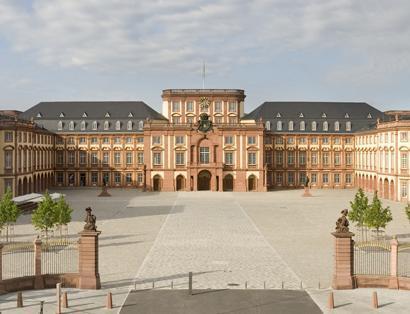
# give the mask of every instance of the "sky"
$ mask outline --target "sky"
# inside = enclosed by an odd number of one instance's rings
[[[171,88],[202,88],[202,63],[206,64],[205,88],[233,88],[244,89],[247,96],[245,108],[248,112],[265,101],[366,101],[381,110],[410,109],[410,0],[226,0],[222,1],[198,0],[0,0],[0,109],[25,110],[41,101],[96,100],[142,100],[157,110],[161,109],[161,90]]]

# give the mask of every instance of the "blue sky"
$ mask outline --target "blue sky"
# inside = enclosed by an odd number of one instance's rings
[[[159,110],[161,102],[161,90],[168,88],[202,88],[201,67],[204,59],[207,66],[206,88],[242,88],[247,92],[246,110],[249,111],[264,101],[285,100],[332,101],[366,101],[382,110],[395,109],[410,109],[410,2],[406,0],[385,1],[379,0],[255,0],[251,1],[237,0],[214,1],[210,0],[153,0],[149,1],[129,0],[0,0],[0,109],[15,109],[24,110],[41,101],[54,100],[142,100]]]

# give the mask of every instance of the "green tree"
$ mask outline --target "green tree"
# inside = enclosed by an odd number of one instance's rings
[[[56,223],[56,215],[55,213],[56,203],[53,201],[48,192],[43,195],[43,200],[39,204],[37,208],[32,215],[32,222],[35,228],[35,229],[39,230],[44,231],[46,235],[46,240],[48,237],[48,231],[54,227]]]
[[[0,202],[0,229],[3,229],[4,225],[6,228],[6,240],[8,243],[9,239],[9,228],[12,223],[15,223],[20,215],[20,211],[19,209],[12,199],[12,193],[9,187]]]
[[[56,202],[55,207],[55,223],[59,229],[60,235],[60,239],[62,236],[62,227],[70,222],[71,222],[71,215],[73,211],[73,210],[66,201],[64,197],[64,196],[61,195],[58,201]]]
[[[356,223],[356,226],[361,227],[363,227],[365,214],[369,207],[368,200],[368,199],[363,190],[360,187],[355,195],[354,201],[350,202],[351,209],[348,213],[348,217],[351,221]]]
[[[392,221],[392,214],[389,207],[383,208],[380,200],[378,197],[377,192],[375,192],[372,203],[367,211],[366,211],[364,219],[364,224],[370,228],[373,228],[377,230],[377,234],[381,228],[385,228],[388,222]]]
[[[405,208],[405,210],[407,217],[410,223],[410,202]]]

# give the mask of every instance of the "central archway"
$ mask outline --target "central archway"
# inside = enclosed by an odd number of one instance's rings
[[[197,187],[198,191],[201,191],[210,190],[211,177],[211,173],[210,172],[206,170],[202,170],[198,175],[198,182]]]
[[[232,175],[231,174],[227,174],[223,179],[223,191],[233,191],[233,181],[234,179]]]
[[[180,175],[178,175],[176,179],[176,189],[177,191],[181,191],[185,189],[185,180],[184,176]]]

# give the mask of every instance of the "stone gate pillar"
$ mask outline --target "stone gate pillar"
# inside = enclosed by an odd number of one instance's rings
[[[332,283],[332,289],[351,289],[355,288],[353,277],[353,265],[354,261],[353,242],[352,237],[355,235],[351,232],[333,232],[332,234],[335,238],[335,248],[334,259],[335,257],[334,271]]]
[[[390,266],[390,271],[389,286],[387,286],[391,289],[399,289],[398,274],[398,246],[399,244],[397,239],[393,238],[390,242],[391,247]]]
[[[34,261],[35,275],[34,288],[37,289],[44,289],[44,282],[42,276],[42,271],[41,267],[42,261],[41,263],[42,253],[42,242],[40,238],[37,238],[34,242]]]
[[[99,255],[98,238],[101,232],[92,230],[85,230],[80,232],[79,253],[79,289],[100,289],[101,285],[99,271]]]

